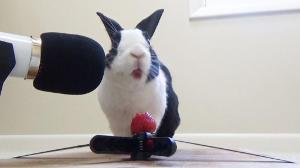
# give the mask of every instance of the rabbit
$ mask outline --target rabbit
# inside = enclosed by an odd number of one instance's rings
[[[167,67],[159,60],[157,55],[151,45],[150,40],[154,33],[164,10],[160,9],[151,14],[150,16],[144,19],[133,29],[124,29],[114,20],[97,11],[97,14],[103,23],[111,41],[111,48],[107,54],[105,62],[106,65],[103,79],[99,87],[98,97],[100,105],[108,120],[110,128],[113,134],[117,136],[131,136],[131,132],[130,127],[132,119],[137,113],[148,112],[152,115],[158,126],[155,132],[155,136],[162,137],[172,137],[180,123],[180,117],[178,111],[178,98],[172,87],[172,77]]]

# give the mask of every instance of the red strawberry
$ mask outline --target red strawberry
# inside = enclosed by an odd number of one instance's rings
[[[153,133],[156,129],[156,123],[154,119],[153,120],[152,116],[147,112],[143,113],[137,113],[135,117],[132,119],[131,126],[131,133],[134,135],[139,133],[148,132]]]

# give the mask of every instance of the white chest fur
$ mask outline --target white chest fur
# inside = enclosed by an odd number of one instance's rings
[[[156,122],[158,127],[164,114],[167,105],[166,80],[164,73],[160,69],[159,75],[154,79],[147,83],[144,81],[138,81],[133,79],[127,80],[123,80],[119,78],[114,78],[110,71],[106,70],[102,82],[99,87],[99,92],[98,96],[101,107],[107,118],[109,122],[110,127],[114,135],[121,136],[131,136],[130,128],[131,120],[137,113],[141,113],[148,112],[152,115]]]

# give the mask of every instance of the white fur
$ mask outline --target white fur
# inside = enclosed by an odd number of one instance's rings
[[[166,89],[166,79],[162,70],[160,70],[159,75],[154,79],[149,82],[146,82],[151,63],[151,58],[147,42],[143,36],[141,31],[137,29],[125,30],[121,31],[121,40],[118,49],[118,54],[111,65],[111,69],[106,68],[102,82],[99,87],[99,92],[98,96],[100,104],[109,122],[110,127],[114,135],[121,136],[130,136],[131,134],[130,127],[132,118],[138,113],[148,112],[152,115],[156,122],[158,127],[165,112],[167,100]],[[131,76],[132,71],[137,68],[138,65],[141,68],[143,72],[142,78],[137,80]],[[144,55],[138,63],[137,59],[133,57],[130,53],[133,53],[137,55]]]

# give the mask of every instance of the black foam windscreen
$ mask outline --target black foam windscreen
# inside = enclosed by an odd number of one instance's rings
[[[41,60],[39,70],[33,84],[35,88],[44,91],[66,94],[78,95],[88,93],[97,88],[101,81],[104,73],[105,63],[105,55],[103,49],[100,44],[93,40],[84,36],[52,32],[48,33],[41,34],[42,45],[41,52]]]
[[[10,43],[5,42],[1,41],[0,42],[0,94],[1,96],[1,92],[3,84],[6,79],[13,69],[16,63],[15,56],[13,48],[13,45]]]

